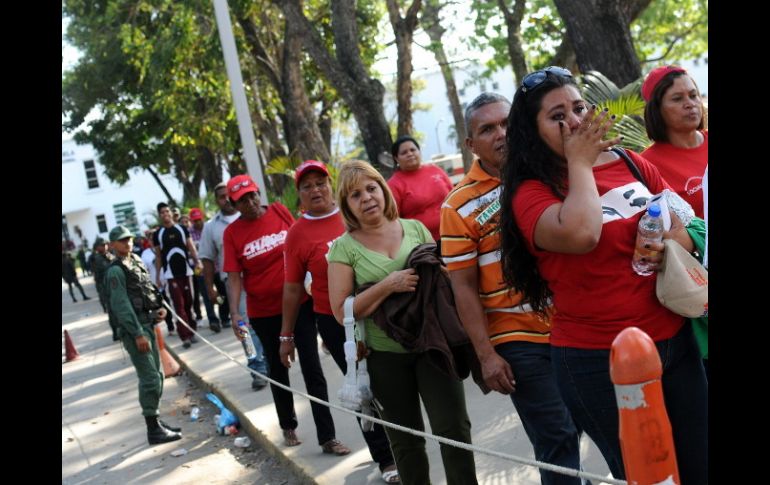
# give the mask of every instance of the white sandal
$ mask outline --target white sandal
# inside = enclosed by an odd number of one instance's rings
[[[394,468],[382,472],[382,478],[385,483],[400,483],[400,478],[399,473],[395,465],[390,465]],[[389,468],[391,467],[386,467]]]

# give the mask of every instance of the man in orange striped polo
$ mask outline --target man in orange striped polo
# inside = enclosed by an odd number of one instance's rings
[[[580,468],[579,451],[579,434],[559,393],[551,366],[549,342],[550,323],[537,317],[519,294],[508,288],[503,281],[499,247],[500,194],[502,190],[500,178],[500,167],[505,158],[507,118],[511,103],[500,94],[482,93],[465,110],[466,145],[476,156],[470,171],[448,196],[442,206],[440,228],[442,257],[449,270],[458,313],[479,358],[486,384],[495,391],[510,395],[539,460],[575,469]],[[546,484],[581,484],[580,479],[541,470],[541,483]]]

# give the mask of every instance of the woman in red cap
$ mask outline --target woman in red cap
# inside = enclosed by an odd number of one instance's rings
[[[268,361],[269,377],[285,385],[290,386],[288,369],[281,364],[278,345],[281,340],[295,341],[299,355],[301,371],[309,394],[328,402],[327,385],[321,366],[317,348],[316,328],[313,320],[312,302],[306,295],[299,300],[293,335],[281,335],[282,313],[282,296],[284,281],[284,243],[294,220],[287,208],[278,202],[265,206],[261,206],[258,187],[248,175],[237,175],[227,182],[227,191],[231,202],[242,215],[226,227],[223,235],[224,271],[228,273],[228,294],[233,332],[240,341],[243,337],[238,329],[238,322],[243,321],[254,330],[262,343]],[[271,384],[271,390],[286,446],[301,445],[295,431],[298,425],[292,393]],[[328,407],[312,402],[311,407],[317,431],[318,442],[326,453],[346,454],[351,451],[336,439],[334,423]],[[246,289],[248,318],[239,313],[242,287]]]
[[[435,241],[440,241],[439,227],[441,205],[453,186],[445,171],[433,164],[422,164],[420,148],[416,140],[411,136],[405,135],[400,137],[392,144],[391,152],[398,169],[387,182],[395,199],[400,217],[407,219],[417,219],[427,227]]]
[[[661,175],[676,192],[693,207],[697,217],[704,218],[702,187],[702,179],[708,163],[708,132],[704,127],[704,106],[697,86],[685,69],[674,65],[659,67],[651,71],[646,78],[641,89],[642,95],[647,103],[645,109],[645,123],[648,137],[655,142],[641,154],[657,167]]]
[[[333,241],[346,232],[344,222],[334,198],[329,172],[323,162],[307,160],[295,170],[295,181],[301,205],[305,211],[297,222],[290,228],[285,245],[285,278],[283,296],[283,318],[282,335],[292,335],[294,329],[299,303],[306,294],[303,284],[307,272],[312,276],[311,287],[315,320],[319,332],[331,355],[344,375],[348,370],[344,352],[345,330],[335,319],[329,302],[327,264],[326,255]],[[378,463],[382,478],[387,483],[398,483],[399,477],[388,439],[382,426],[376,423],[373,430],[362,433],[374,461]],[[281,343],[280,351],[282,363],[288,368],[294,359],[295,345],[294,340],[284,339]]]

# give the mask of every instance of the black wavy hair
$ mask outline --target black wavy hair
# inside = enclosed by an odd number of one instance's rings
[[[538,270],[536,258],[529,250],[513,213],[512,202],[518,188],[525,180],[537,180],[547,185],[559,198],[563,199],[567,180],[567,166],[565,160],[548,147],[539,134],[536,118],[541,108],[543,97],[554,89],[569,85],[579,89],[574,79],[548,72],[544,81],[526,92],[520,88],[515,94],[509,115],[506,134],[507,154],[501,172],[503,189],[500,196],[501,208],[501,218],[500,227],[502,268],[504,281],[515,290],[522,293],[535,312],[545,316],[552,292]]]
[[[401,144],[407,141],[413,142],[419,151],[420,145],[412,136],[408,135],[402,135],[396,139],[393,143],[391,147],[391,153],[394,158],[396,158]]]

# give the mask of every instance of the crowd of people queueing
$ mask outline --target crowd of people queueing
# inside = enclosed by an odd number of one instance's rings
[[[167,290],[176,312],[194,327],[192,291],[197,287],[215,333],[229,322],[236,339],[251,338],[258,351],[248,366],[286,385],[296,356],[309,394],[327,401],[330,397],[318,354],[318,334],[342,373],[348,372],[344,353],[343,304],[354,295],[353,312],[366,334],[359,358],[367,359],[377,416],[403,426],[424,431],[421,402],[434,434],[466,443],[473,441],[462,379],[472,374],[481,391],[509,395],[539,461],[580,469],[580,435],[585,432],[596,443],[615,478],[625,479],[614,388],[608,371],[611,341],[626,327],[637,326],[654,340],[663,364],[662,385],[682,484],[706,484],[708,472],[707,318],[690,321],[662,306],[655,294],[655,276],[640,276],[630,270],[637,225],[647,206],[635,203],[671,188],[693,207],[696,217],[687,227],[672,213],[672,227],[663,234],[701,258],[706,257],[703,182],[707,167],[708,133],[700,93],[687,71],[674,65],[653,69],[642,85],[647,133],[654,143],[640,154],[626,150],[643,177],[639,181],[618,154],[610,150],[622,137],[607,138],[616,116],[585,101],[570,71],[554,66],[525,75],[512,101],[496,93],[482,93],[465,109],[466,147],[476,155],[471,169],[455,187],[436,165],[422,163],[419,142],[411,136],[398,137],[391,149],[398,170],[387,182],[368,162],[353,161],[343,164],[334,182],[325,163],[307,160],[294,171],[301,214],[293,214],[279,202],[262,205],[260,187],[247,175],[238,175],[214,188],[219,211],[206,223],[199,208],[189,211],[190,227],[175,221],[170,207],[158,203],[161,225],[152,235],[145,271],[130,254],[131,233],[120,226],[109,232],[114,256],[109,257],[103,240],[95,251],[94,271],[101,302],[109,310],[113,338],[123,340],[140,378],[140,398],[150,443],[170,441],[182,435],[156,418],[161,385],[152,324],[164,319],[159,295],[136,299],[126,295],[152,292],[152,281]],[[431,482],[424,438],[377,425],[362,434],[385,482],[421,485]],[[441,444],[441,455],[448,484],[477,484],[473,452]],[[270,386],[285,446],[301,445],[292,393]],[[337,439],[329,408],[311,402],[317,441],[323,452],[343,456],[351,450]],[[542,484],[579,484],[581,479],[541,470]],[[649,262],[658,269],[665,245],[655,244]],[[178,334],[186,348],[195,342],[195,336],[178,325]],[[622,195],[631,188],[636,192],[633,205]],[[238,321],[248,324],[249,336],[238,330]],[[251,386],[257,390],[265,385],[255,376]]]

